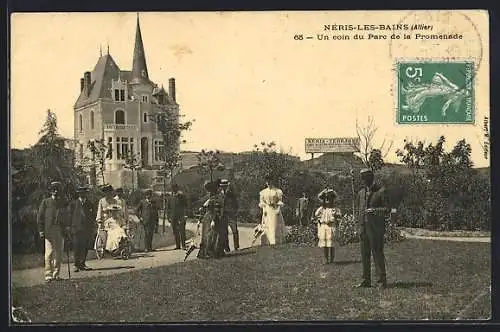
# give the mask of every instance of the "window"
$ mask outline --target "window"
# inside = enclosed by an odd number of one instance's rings
[[[148,113],[144,113],[143,116],[143,122],[146,123],[148,122]]]
[[[134,152],[134,140],[133,138],[125,137],[116,137],[115,139],[116,153],[116,158],[120,160],[122,160],[126,159],[129,154],[133,154]],[[108,138],[108,146],[111,147],[112,145],[112,137]]]
[[[94,128],[94,113],[92,110],[90,113],[90,126],[93,131]]]
[[[120,101],[125,101],[125,90],[121,89],[120,92]]]
[[[108,159],[112,159],[112,137],[108,137],[107,151],[106,158]]]
[[[122,159],[121,148],[121,141],[120,137],[116,137],[115,142],[116,140],[116,147],[117,159]]]
[[[120,99],[120,91],[117,89],[115,89],[114,92],[114,97],[115,101],[119,101]]]
[[[122,137],[121,140],[122,146],[121,144],[122,152],[121,154],[123,158],[124,159],[128,156],[129,152],[128,138],[126,137]]]
[[[115,124],[125,124],[125,112],[122,110],[116,110],[115,113]]]
[[[148,101],[148,96],[147,95],[143,95],[142,98],[142,102],[143,102],[147,103]]]
[[[163,151],[164,149],[163,142],[160,140],[155,140],[154,143],[154,154],[153,156],[155,161],[163,161],[164,159]]]
[[[83,159],[84,155],[83,144],[80,143],[79,146],[79,158],[82,159]]]
[[[83,121],[82,114],[79,114],[79,131],[82,132],[83,132]]]

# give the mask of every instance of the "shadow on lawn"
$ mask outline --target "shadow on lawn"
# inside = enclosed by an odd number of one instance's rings
[[[400,289],[417,288],[431,287],[434,285],[430,282],[422,282],[414,281],[416,282],[410,281],[397,281],[393,283],[389,283],[386,288],[398,288]]]
[[[114,267],[109,267],[93,268],[92,271],[103,271],[110,270],[127,269],[133,269],[136,267],[134,266],[118,266]]]
[[[332,264],[337,265],[346,265],[355,264],[359,264],[362,262],[359,260],[348,260],[346,261],[337,261]]]
[[[257,251],[255,250],[239,250],[237,251],[232,251],[224,256],[227,257],[244,256],[249,255],[256,254]]]

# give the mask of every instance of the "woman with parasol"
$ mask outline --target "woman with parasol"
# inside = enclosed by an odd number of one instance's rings
[[[205,213],[201,221],[202,230],[201,237],[200,250],[197,257],[202,259],[209,258],[219,258],[225,255],[225,250],[227,228],[225,232],[225,225],[221,217],[222,213],[222,207],[221,200],[218,194],[220,180],[208,181],[203,185],[209,194],[209,198],[203,205],[203,209]]]

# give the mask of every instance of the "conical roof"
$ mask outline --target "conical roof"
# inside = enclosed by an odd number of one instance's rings
[[[139,15],[137,15],[137,19],[136,34],[134,50],[133,57],[133,63],[132,70],[131,83],[135,84],[138,83],[149,83],[149,78],[144,49],[141,32],[139,19]]]

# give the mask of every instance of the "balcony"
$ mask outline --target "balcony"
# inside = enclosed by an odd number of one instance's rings
[[[104,131],[108,131],[125,130],[136,130],[136,125],[130,124],[104,124]]]

